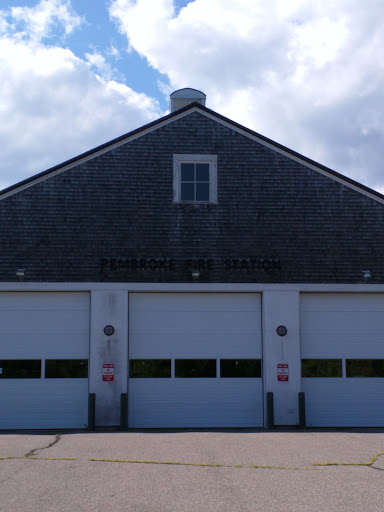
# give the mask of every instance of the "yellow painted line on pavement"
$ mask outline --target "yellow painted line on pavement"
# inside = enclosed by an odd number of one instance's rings
[[[23,457],[24,459],[43,460],[50,460],[70,461],[79,460],[75,457],[43,457],[31,456],[29,457]]]
[[[139,464],[164,465],[203,467],[230,468],[267,469],[295,470],[306,469],[315,469],[319,467],[334,466],[362,466],[371,467],[380,456],[384,455],[384,450],[375,454],[371,459],[366,462],[316,462],[311,464],[311,467],[295,467],[276,465],[254,464],[240,464],[236,465],[217,463],[200,463],[173,461],[138,460],[134,459],[120,459],[98,458],[88,458],[87,460],[91,462],[107,462],[116,463]],[[7,456],[5,457],[0,457],[0,460],[32,460],[55,461],[77,461],[78,457],[49,457],[27,456]]]
[[[120,459],[94,458],[90,458],[87,460],[94,462],[111,462],[120,463],[143,464],[178,465],[192,466],[215,467],[232,467],[226,465],[215,463],[193,463],[173,461],[156,461],[142,460]]]
[[[382,455],[384,455],[384,451],[375,454],[369,461],[365,462],[334,462],[316,463],[312,463],[312,466],[372,466],[377,459]]]
[[[266,465],[233,465],[217,463],[194,463],[190,462],[168,461],[156,461],[144,460],[122,459],[91,458],[87,460],[94,462],[112,462],[119,463],[142,464],[165,465],[192,466],[195,467],[209,467],[232,468],[240,468],[273,469],[284,469],[297,470],[303,468],[293,467],[278,466]]]
[[[19,459],[24,460],[40,460],[59,461],[70,461],[79,460],[75,457],[47,457],[27,456],[8,456],[6,457],[0,457],[0,460],[15,460]]]

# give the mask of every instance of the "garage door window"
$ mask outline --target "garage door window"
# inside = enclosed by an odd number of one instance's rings
[[[0,360],[0,379],[20,379],[41,378],[41,360]]]
[[[302,377],[307,378],[333,378],[342,377],[342,359],[303,359],[301,362]]]
[[[131,378],[171,378],[171,359],[138,359],[136,360],[130,360],[129,372]]]
[[[78,359],[68,360],[70,359],[65,359],[61,360],[45,360],[45,378],[88,378],[88,360]]]
[[[384,378],[384,359],[346,359],[346,377],[369,378]]]
[[[216,378],[216,359],[175,359],[175,378]]]
[[[220,376],[223,378],[261,378],[261,359],[222,359],[220,362]]]

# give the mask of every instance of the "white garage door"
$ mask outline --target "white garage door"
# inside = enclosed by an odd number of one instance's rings
[[[1,341],[0,364],[0,429],[27,428],[77,428],[87,425],[89,336],[89,296],[85,293],[41,293],[37,292],[23,293],[15,292],[7,293],[0,293],[0,337]]]
[[[300,327],[302,370],[302,389],[305,393],[307,426],[384,426],[384,294],[302,294],[301,299],[301,322]]]
[[[130,294],[129,305],[129,358],[129,427],[134,428],[157,427],[212,427],[263,426],[263,414],[261,370],[261,303],[259,294],[212,294],[162,293],[154,294]]]

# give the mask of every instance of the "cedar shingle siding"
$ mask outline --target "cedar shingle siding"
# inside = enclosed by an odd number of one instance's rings
[[[372,274],[371,283],[384,282],[384,205],[372,198],[310,168],[260,143],[204,114],[205,108],[183,109],[183,116],[172,115],[168,123],[93,158],[2,199],[0,203],[0,227],[1,238],[0,281],[16,281],[16,268],[25,268],[25,281],[52,281],[187,282],[192,280],[189,259],[200,260],[200,282],[355,283],[364,281],[362,271],[368,269]],[[173,154],[217,154],[218,204],[177,204],[173,202]]]

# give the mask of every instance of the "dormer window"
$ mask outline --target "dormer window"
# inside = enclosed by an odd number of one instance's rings
[[[216,155],[174,155],[174,198],[175,202],[196,203],[217,203],[217,159]]]

